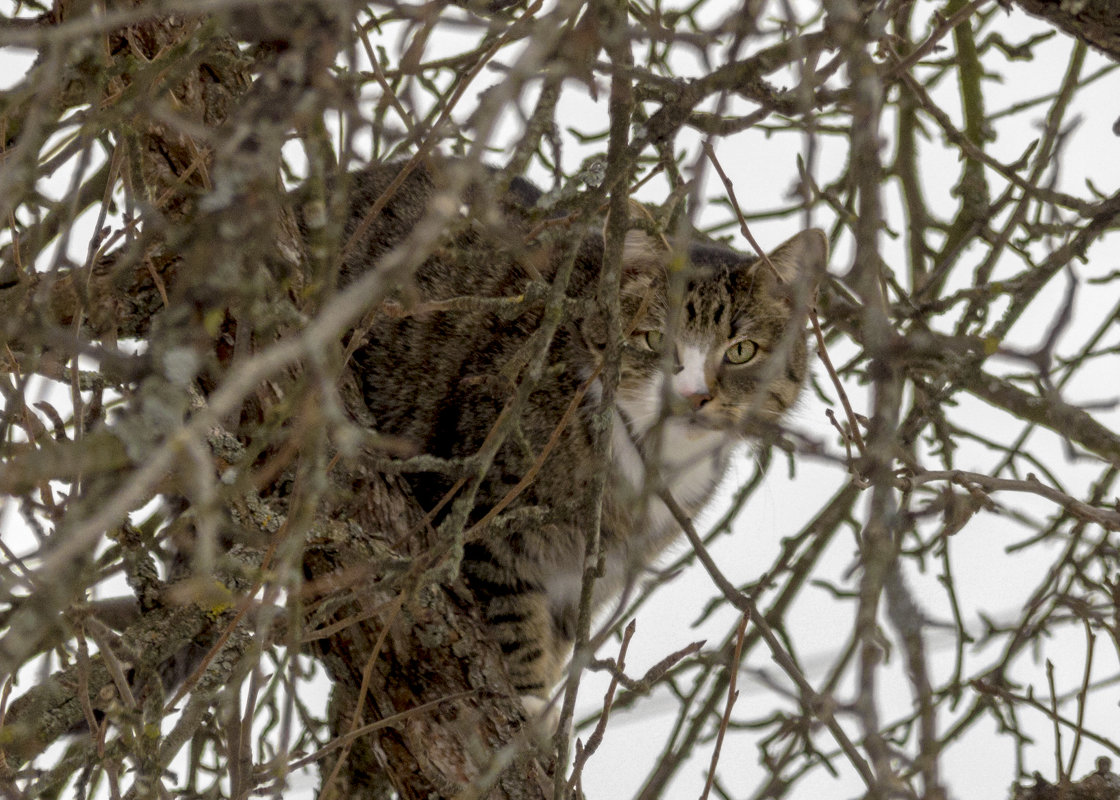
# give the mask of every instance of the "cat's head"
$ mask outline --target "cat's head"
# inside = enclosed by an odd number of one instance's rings
[[[721,430],[740,434],[754,421],[776,421],[795,401],[807,373],[806,308],[825,269],[828,250],[827,238],[821,230],[804,230],[767,255],[769,263],[719,246],[692,244],[686,263],[674,263],[663,242],[642,231],[630,231],[625,244],[621,296],[623,329],[628,332],[621,362],[618,404],[636,434],[644,434],[663,417],[700,431]],[[670,280],[671,271],[684,270],[685,280]]]

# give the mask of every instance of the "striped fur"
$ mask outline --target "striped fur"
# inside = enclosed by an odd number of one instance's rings
[[[574,638],[588,521],[585,510],[597,470],[608,470],[601,529],[607,568],[593,595],[598,606],[613,598],[651,564],[680,531],[645,485],[652,465],[685,510],[693,514],[708,502],[725,472],[732,450],[753,422],[776,422],[794,403],[808,370],[803,307],[792,300],[799,286],[807,295],[823,270],[828,246],[821,231],[805,231],[770,254],[774,268],[720,246],[698,243],[689,247],[680,303],[672,304],[671,257],[660,240],[635,230],[627,237],[621,292],[623,323],[634,330],[624,343],[609,463],[596,463],[593,430],[603,386],[596,379],[569,425],[555,432],[572,399],[600,364],[607,330],[596,302],[603,250],[600,233],[572,234],[561,225],[548,225],[544,237],[527,237],[538,220],[530,210],[541,193],[520,180],[491,209],[487,191],[467,191],[467,214],[398,294],[404,306],[465,296],[510,298],[525,294],[536,276],[549,280],[574,250],[575,268],[568,289],[568,313],[552,341],[541,376],[525,404],[517,430],[506,439],[480,485],[471,519],[478,521],[520,481],[552,438],[556,444],[531,485],[464,549],[461,571],[491,624],[519,692],[544,698],[560,678]],[[377,315],[355,354],[366,401],[379,430],[421,452],[452,460],[475,456],[522,380],[544,313],[543,303],[526,303],[509,313],[485,310],[439,311],[401,316]],[[408,235],[438,192],[440,171],[430,165],[415,172],[368,228],[346,262],[346,279],[372,268]],[[346,239],[400,168],[389,165],[355,175]],[[428,508],[439,502],[454,481],[445,474],[409,474],[417,499]],[[790,325],[794,308],[802,308],[799,324]]]

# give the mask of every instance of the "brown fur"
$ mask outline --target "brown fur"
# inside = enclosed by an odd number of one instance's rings
[[[636,323],[624,345],[602,525],[607,571],[596,592],[597,605],[616,595],[680,533],[644,485],[645,467],[652,463],[680,504],[691,514],[706,505],[726,469],[730,452],[752,420],[775,421],[793,405],[808,368],[804,330],[790,330],[790,284],[811,285],[823,269],[828,244],[820,231],[804,231],[769,256],[782,281],[769,266],[723,247],[695,243],[688,251],[689,278],[678,310],[670,304],[668,258],[661,240],[635,230],[627,236],[621,293],[623,323]],[[558,680],[573,640],[587,523],[579,514],[597,471],[591,424],[602,386],[594,385],[531,485],[478,537],[466,544],[461,569],[506,651],[511,678],[522,693],[544,697]],[[483,311],[433,312],[397,317],[380,313],[355,353],[366,401],[380,431],[411,442],[421,452],[451,460],[474,456],[515,392],[542,317],[543,303],[525,304],[512,314]],[[572,315],[557,330],[542,374],[521,415],[519,429],[505,440],[478,490],[472,520],[478,520],[524,476],[546,444],[571,401],[599,363],[605,332],[595,301],[603,250],[600,234],[579,235],[575,268],[568,290]],[[421,303],[465,296],[514,297],[524,293],[535,275],[551,278],[565,255],[562,246],[525,242],[539,190],[519,180],[501,200],[501,214],[466,219],[421,267],[401,297]],[[437,170],[422,167],[409,178],[364,235],[345,266],[349,274],[378,267],[378,259],[404,239],[436,195]],[[387,165],[356,175],[346,236],[396,174],[400,165]],[[445,474],[410,475],[418,499],[430,509],[453,483]],[[737,342],[754,357],[739,366],[726,360]],[[670,405],[660,407],[663,381],[670,381]]]

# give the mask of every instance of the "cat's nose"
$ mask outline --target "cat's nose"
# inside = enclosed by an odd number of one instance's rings
[[[698,410],[708,403],[712,399],[712,395],[708,392],[705,391],[687,395],[686,398],[693,410]]]

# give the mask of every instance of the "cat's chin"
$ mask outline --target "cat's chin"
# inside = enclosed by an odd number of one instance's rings
[[[679,432],[689,439],[698,439],[709,436],[713,433],[723,433],[731,435],[732,429],[723,421],[700,414],[692,414],[671,418]]]

